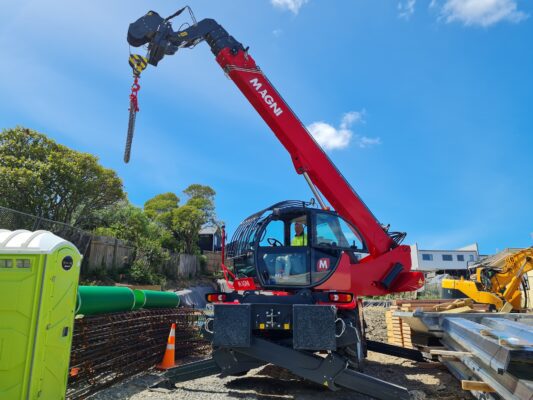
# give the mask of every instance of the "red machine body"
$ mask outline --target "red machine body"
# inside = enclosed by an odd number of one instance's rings
[[[410,272],[411,262],[410,246],[397,246],[378,221],[296,116],[259,68],[251,56],[243,50],[232,56],[232,50],[226,47],[216,57],[218,63],[241,91],[272,130],[291,156],[297,174],[307,173],[312,181],[332,206],[338,214],[355,226],[368,246],[369,255],[356,264],[352,264],[347,256],[342,257],[334,274],[323,284],[315,288],[319,290],[341,290],[353,292],[359,296],[382,295],[393,292],[411,291],[420,288],[424,282],[422,273]],[[398,262],[404,267],[390,287],[384,287],[380,283],[390,270]],[[249,278],[245,278],[244,288],[249,285]],[[238,290],[243,286],[239,283],[236,288]]]
[[[128,31],[128,43],[136,47],[148,44],[148,63],[155,65],[166,55],[172,55],[181,48],[191,48],[206,40],[225,74],[232,80],[271,129],[290,155],[297,173],[304,176],[321,208],[315,207],[314,202],[284,201],[251,215],[240,224],[227,247],[223,245],[223,261],[226,255],[233,265],[230,271],[222,261],[223,273],[230,291],[206,294],[206,300],[213,304],[212,318],[206,319],[201,333],[214,344],[209,369],[203,360],[197,367],[204,375],[221,372],[226,375],[241,374],[268,363],[283,367],[304,378],[334,390],[343,387],[384,400],[406,400],[411,397],[406,389],[361,373],[370,341],[366,341],[362,301],[356,296],[368,296],[415,290],[423,285],[423,274],[411,271],[411,247],[400,244],[406,234],[390,232],[380,224],[272,85],[243,46],[212,19],[204,19],[178,31],[173,30],[169,21],[188,8],[183,8],[165,20],[152,10],[132,24]],[[187,376],[191,376],[191,366],[184,366]],[[393,346],[385,345],[391,355]],[[328,201],[334,211],[327,205],[322,196]]]
[[[271,129],[290,155],[297,173],[305,176],[315,193],[320,192],[333,208],[337,214],[355,228],[354,232],[366,246],[369,255],[356,260],[345,252],[338,259],[334,271],[327,279],[309,287],[314,291],[345,291],[361,296],[384,295],[390,293],[416,290],[423,285],[423,274],[411,271],[411,254],[409,246],[401,245],[382,226],[332,162],[256,64],[245,48],[212,19],[204,19],[182,31],[173,32],[168,18],[164,19],[151,11],[129,27],[128,40],[131,45],[138,46],[149,43],[148,63],[155,65],[166,55],[173,54],[181,47],[193,47],[200,41],[207,41],[219,64],[226,74],[236,85]],[[237,291],[268,289],[261,278],[239,277],[227,269],[223,263],[224,274],[230,287]],[[269,288],[279,294],[285,293],[284,288]],[[295,288],[287,288],[288,293]]]

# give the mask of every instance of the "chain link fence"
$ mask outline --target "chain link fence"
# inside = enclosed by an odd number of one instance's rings
[[[92,235],[90,233],[67,224],[54,221],[0,206],[0,229],[15,230],[25,229],[31,231],[44,230],[49,231],[62,238],[71,242],[77,247],[81,254],[85,256],[88,250],[91,240]]]

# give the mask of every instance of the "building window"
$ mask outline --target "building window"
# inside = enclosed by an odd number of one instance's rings
[[[433,261],[433,255],[431,254],[422,254],[422,260],[425,261]]]
[[[469,255],[469,261],[472,262],[474,261],[474,255],[470,254],[472,255]]]
[[[13,267],[13,263],[11,259],[3,259],[1,260],[0,261],[0,268],[11,268]]]
[[[443,254],[442,256],[442,260],[445,261],[453,261],[453,256],[449,254]]]
[[[464,261],[464,255],[457,255],[457,261]]]

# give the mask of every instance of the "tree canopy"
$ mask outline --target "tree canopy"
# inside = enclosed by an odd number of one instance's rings
[[[96,211],[115,203],[125,197],[122,181],[113,170],[105,168],[99,164],[98,158],[90,154],[75,151],[57,143],[46,136],[30,129],[18,127],[11,129],[5,129],[0,134],[0,185],[2,192],[0,199],[0,206],[12,208],[45,218],[78,226],[88,225]]]
[[[173,193],[166,193],[160,194],[147,201],[144,206],[144,211],[150,218],[159,223],[171,232],[174,240],[165,242],[173,250],[193,254],[198,250],[198,234],[202,226],[207,223],[215,223],[216,219],[214,198],[216,193],[211,187],[198,184],[192,184],[182,192],[189,197],[186,203],[180,206],[178,196]]]
[[[122,181],[113,170],[103,167],[95,156],[73,150],[56,142],[45,135],[22,127],[11,128],[0,131],[0,186],[2,190],[0,205],[40,217],[90,230],[96,234],[110,236],[127,241],[135,249],[131,264],[127,266],[129,275],[136,281],[144,283],[153,282],[162,282],[161,267],[169,257],[169,250],[191,254],[198,253],[198,234],[203,224],[216,222],[215,201],[216,192],[210,187],[198,184],[189,185],[183,192],[186,199],[185,204],[180,204],[180,198],[174,193],[168,192],[157,195],[147,201],[142,209],[130,204],[123,189]]]

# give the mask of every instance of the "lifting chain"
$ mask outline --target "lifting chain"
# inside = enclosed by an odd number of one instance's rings
[[[138,93],[141,87],[138,82],[142,71],[147,67],[148,59],[140,55],[130,54],[129,63],[132,68],[134,80],[131,89],[130,100],[129,115],[127,135],[124,157],[124,162],[128,163],[130,159],[132,142],[135,126],[136,114],[139,110],[138,105]]]

